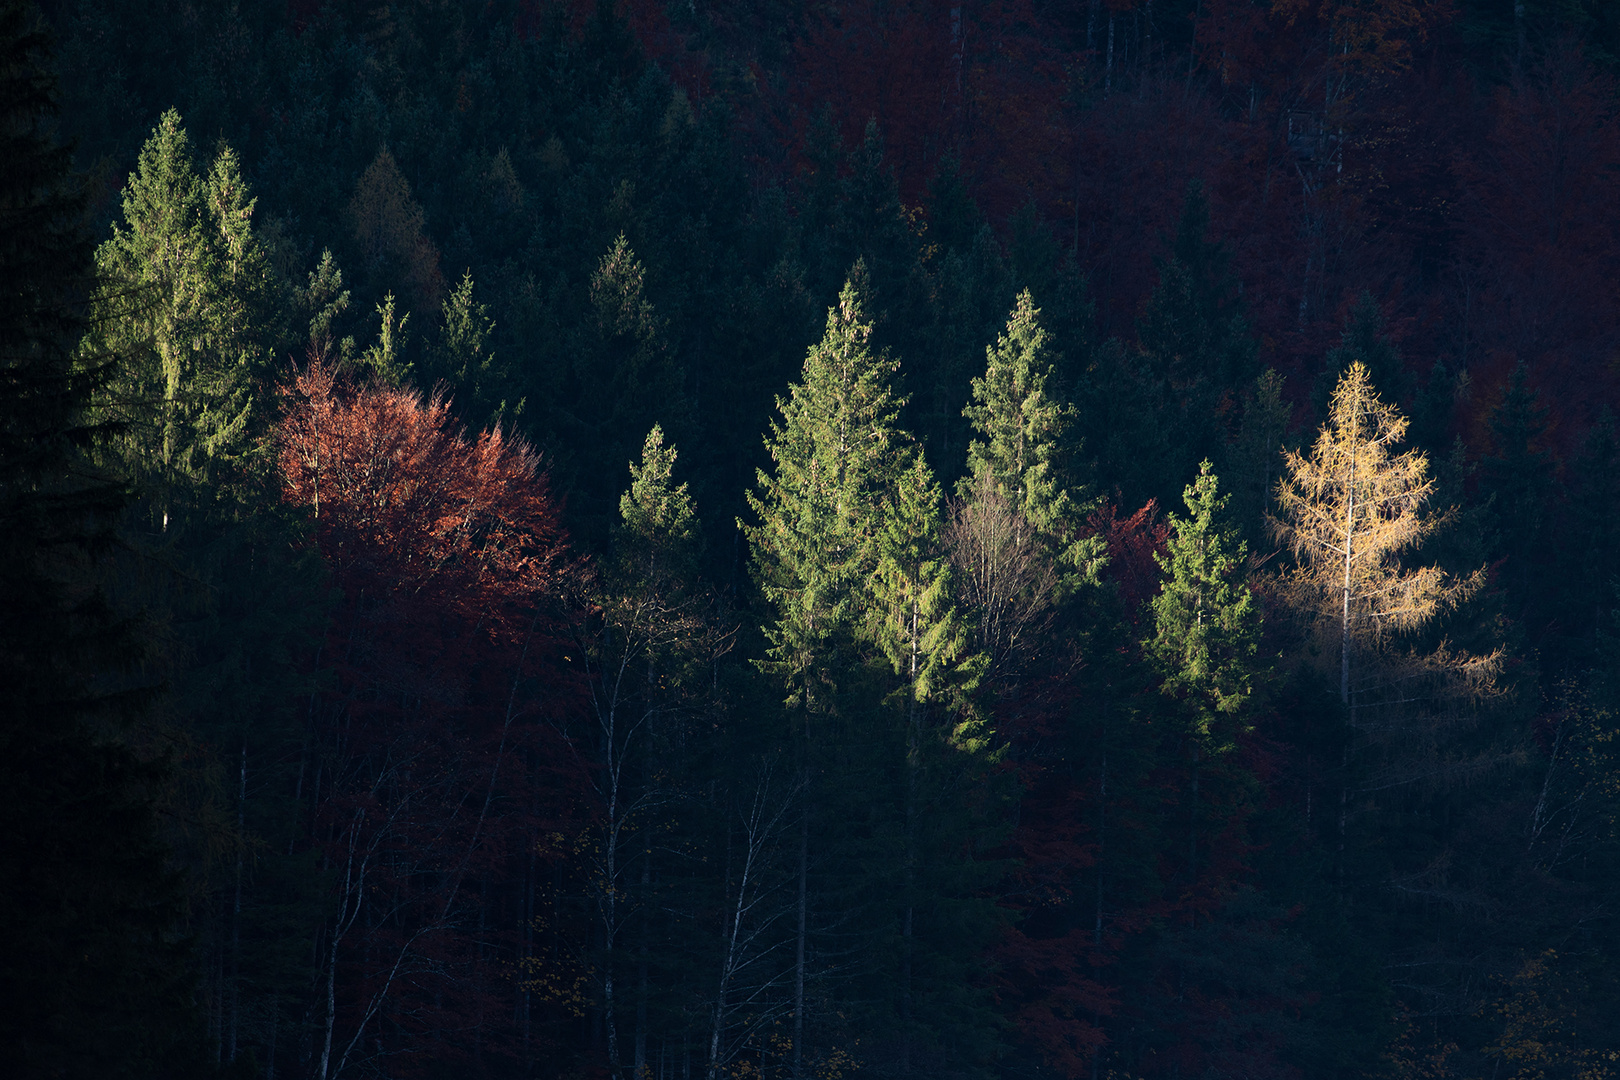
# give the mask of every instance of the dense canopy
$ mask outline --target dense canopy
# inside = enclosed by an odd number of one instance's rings
[[[0,1055],[20,1077],[716,1080],[1234,1078],[1586,1080],[1620,1076],[1620,365],[1620,9],[1604,0],[709,0],[321,0],[229,5],[192,0],[0,0],[0,806]]]

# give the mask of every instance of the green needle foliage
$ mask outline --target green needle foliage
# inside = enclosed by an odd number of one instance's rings
[[[474,283],[469,270],[442,303],[440,339],[428,349],[429,372],[433,377],[446,380],[457,395],[461,414],[481,425],[516,422],[522,418],[525,401],[510,394],[511,374],[497,356],[491,344],[496,326],[487,304],[474,299]]]
[[[97,252],[97,263],[106,283],[99,325],[108,335],[99,345],[131,355],[115,394],[120,412],[134,424],[129,457],[157,471],[148,481],[164,489],[249,466],[261,417],[254,414],[255,390],[281,337],[275,314],[277,290],[266,253],[251,227],[256,200],[250,197],[237,154],[223,143],[205,174],[198,171],[179,113],[167,110],[141,151],[123,194],[123,222]]]
[[[1171,533],[1165,554],[1154,556],[1166,576],[1161,592],[1151,600],[1156,634],[1143,647],[1163,672],[1165,693],[1188,700],[1194,710],[1196,732],[1204,740],[1212,735],[1216,714],[1237,714],[1243,709],[1253,695],[1261,617],[1245,573],[1247,545],[1224,515],[1231,494],[1221,494],[1210,462],[1202,462],[1198,478],[1184,490],[1187,517],[1170,515]]]
[[[791,699],[813,705],[833,683],[828,653],[840,643],[864,637],[861,623],[869,606],[870,583],[884,557],[881,533],[894,522],[884,522],[908,473],[915,484],[933,481],[917,470],[921,450],[897,424],[904,401],[893,385],[899,362],[870,348],[872,323],[854,283],[846,283],[835,306],[829,310],[824,338],[807,354],[800,380],[778,404],[783,420],[772,422],[767,447],[776,468],[757,471],[758,489],[747,497],[759,524],[742,526],[753,547],[756,581],[778,617],[765,631],[771,644],[766,668],[786,679]],[[927,497],[912,491],[913,510]]]
[[[621,495],[619,504],[620,522],[615,531],[614,544],[621,571],[627,578],[636,578],[655,588],[664,583],[690,581],[695,577],[701,541],[695,509],[686,483],[673,485],[673,472],[677,454],[675,446],[666,444],[663,429],[655,424],[646,437],[640,462],[630,463],[631,487]]]
[[[973,402],[963,410],[977,435],[967,449],[970,476],[961,483],[959,494],[970,499],[977,490],[994,490],[1046,541],[1052,555],[1083,577],[1094,578],[1103,556],[1103,546],[1093,538],[1078,538],[1078,527],[1095,503],[1074,479],[1068,464],[1075,451],[1070,434],[1076,413],[1073,406],[1054,397],[1046,387],[1054,369],[1048,338],[1028,288],[1020,293],[1003,332],[987,350],[986,374],[972,380]]]
[[[997,489],[1014,503],[1034,527],[1049,533],[1060,534],[1078,508],[1060,477],[1061,442],[1073,420],[1073,407],[1048,396],[1045,384],[1052,371],[1047,336],[1028,288],[1019,293],[1005,330],[987,350],[988,364],[985,376],[972,379],[973,401],[963,411],[981,437],[969,443],[968,460],[972,478],[991,477]]]

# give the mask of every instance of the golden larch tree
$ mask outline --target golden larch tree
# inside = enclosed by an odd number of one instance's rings
[[[1332,397],[1328,417],[1309,456],[1289,450],[1277,491],[1278,516],[1267,519],[1273,534],[1292,554],[1296,565],[1282,580],[1284,599],[1305,622],[1323,657],[1339,656],[1339,695],[1355,723],[1357,709],[1380,687],[1405,686],[1395,696],[1409,702],[1412,677],[1422,672],[1446,675],[1449,684],[1459,675],[1474,692],[1487,687],[1495,672],[1496,654],[1478,657],[1458,655],[1445,646],[1425,654],[1401,653],[1394,646],[1399,636],[1416,631],[1478,590],[1483,581],[1483,569],[1460,579],[1433,565],[1410,565],[1402,558],[1435,534],[1449,516],[1428,507],[1435,488],[1426,456],[1416,449],[1397,452],[1409,424],[1394,406],[1380,400],[1364,364],[1357,360],[1342,376]]]

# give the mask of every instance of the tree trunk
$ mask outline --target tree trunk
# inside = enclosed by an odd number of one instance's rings
[[[231,939],[231,972],[227,988],[229,1003],[229,1020],[226,1061],[236,1061],[239,1024],[240,928],[241,919],[245,833],[245,793],[247,762],[247,743],[244,736],[240,759],[237,845]]]
[[[799,854],[796,943],[794,987],[794,1007],[792,1080],[803,1080],[804,1011],[807,920],[807,887],[809,812],[807,807],[802,818]]]
[[[651,872],[650,867],[650,853],[644,853],[641,880],[641,908],[637,998],[636,1005],[636,1027],[633,1064],[633,1080],[645,1080],[647,1035],[649,980],[649,951],[650,923],[648,898],[650,891]]]

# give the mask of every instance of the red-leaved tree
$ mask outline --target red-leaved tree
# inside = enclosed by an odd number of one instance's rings
[[[541,836],[570,832],[558,823],[581,804],[572,756],[549,721],[578,702],[559,644],[568,628],[567,584],[572,568],[554,500],[534,450],[497,430],[466,437],[443,398],[375,383],[355,385],[317,359],[284,387],[277,441],[286,502],[309,509],[316,539],[339,595],[320,659],[334,677],[328,692],[311,703],[313,841],[333,892],[321,944],[324,1016],[318,1017],[317,1076],[334,1077],[388,1056],[395,1071],[411,1060],[520,1052],[527,1039],[529,997],[518,974],[533,969],[537,858],[546,858]]]

